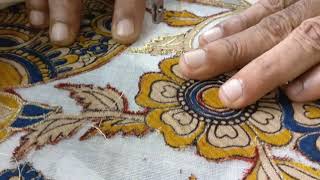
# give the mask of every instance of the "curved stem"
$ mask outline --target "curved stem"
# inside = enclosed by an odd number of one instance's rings
[[[145,119],[145,115],[136,114],[132,114],[119,111],[105,110],[101,111],[85,111],[78,115],[67,115],[60,113],[62,114],[56,114],[53,116],[49,116],[48,119],[49,120],[70,119],[76,119],[80,120],[91,119],[115,119],[130,120],[143,123]]]
[[[280,170],[276,164],[273,160],[271,153],[266,145],[260,142],[258,142],[258,145],[259,159],[261,163],[261,166],[270,179],[275,180],[281,180],[282,178],[280,174]]]

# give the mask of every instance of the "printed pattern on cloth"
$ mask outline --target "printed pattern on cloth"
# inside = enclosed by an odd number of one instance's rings
[[[18,5],[5,9],[0,12],[0,71],[1,75],[0,84],[0,89],[29,86],[33,84],[52,81],[53,80],[63,78],[96,68],[108,62],[112,58],[126,48],[124,45],[117,44],[111,37],[111,29],[112,3],[107,1],[103,3],[89,0],[85,2],[85,8],[81,25],[80,35],[75,43],[68,47],[57,47],[50,43],[47,30],[40,30],[32,28],[28,23],[28,19],[26,9],[24,5]]]
[[[306,103],[293,103],[292,107],[293,106],[295,114],[294,113],[295,118],[284,121],[286,127],[294,132],[305,134],[301,137],[300,137],[297,143],[297,146],[300,151],[310,159],[317,162],[320,162],[320,102],[318,101],[316,102],[310,103],[304,104]]]
[[[35,169],[33,167],[31,163],[23,163],[25,164],[20,164],[19,167],[18,167],[14,169],[7,169],[0,172],[0,179],[3,180],[45,180],[48,178],[45,178],[43,174]]]
[[[286,128],[290,123],[295,122],[293,112],[294,110],[286,96],[279,91],[275,91],[268,94],[254,104],[243,109],[235,110],[229,109],[223,106],[218,97],[219,87],[230,77],[229,73],[210,80],[204,81],[200,81],[188,80],[179,73],[178,68],[179,57],[174,57],[163,60],[159,65],[161,72],[153,72],[144,74],[140,80],[140,90],[136,98],[136,102],[140,105],[150,110],[146,117],[146,124],[152,128],[159,130],[163,135],[167,144],[172,147],[181,149],[191,146],[196,146],[198,154],[208,159],[217,160],[240,159],[254,163],[253,167],[244,178],[247,179],[264,179],[267,177],[273,179],[320,179],[320,171],[288,159],[280,159],[272,155],[269,149],[272,147],[280,148],[289,145],[298,135]],[[298,142],[301,151],[312,159],[318,158],[319,147],[317,138],[313,138],[314,134],[308,134]],[[304,105],[308,109],[305,113],[305,124],[312,118],[319,118],[319,106]],[[310,135],[313,139],[306,142],[305,138],[310,138]],[[296,116],[304,111],[296,111]],[[303,148],[300,147],[302,142]]]
[[[154,109],[148,115],[146,119],[147,124],[153,128],[158,129],[162,132],[169,146],[180,148],[196,144],[199,154],[207,158],[212,159],[229,158],[234,156],[249,157],[255,156],[255,151],[258,141],[264,142],[272,145],[279,146],[285,145],[289,143],[291,139],[291,133],[283,127],[281,121],[282,117],[287,118],[291,118],[289,114],[282,111],[283,107],[282,101],[278,102],[279,96],[283,96],[281,93],[273,92],[262,98],[255,104],[240,110],[233,110],[224,107],[218,97],[219,88],[229,77],[223,76],[207,81],[195,81],[186,79],[178,73],[178,64],[179,58],[171,58],[163,61],[160,64],[161,73],[150,73],[146,74],[141,78],[140,85],[140,91],[137,97],[137,103],[141,106]]]
[[[104,88],[87,85],[60,84],[56,87],[62,89],[69,91],[72,98],[76,100],[78,104],[82,106],[83,110],[79,115],[70,115],[66,114],[60,110],[50,114],[44,120],[37,124],[21,130],[29,132],[21,138],[20,145],[15,150],[13,155],[15,159],[21,160],[23,158],[33,149],[37,150],[48,144],[55,144],[64,139],[71,137],[86,125],[91,127],[79,140],[85,140],[91,137],[102,133],[106,138],[114,136],[116,134],[121,133],[124,135],[128,135],[143,136],[148,132],[148,128],[145,124],[145,112],[131,112],[128,108],[128,102],[124,94],[119,92],[111,86],[108,86]],[[94,123],[94,125],[90,125],[89,123]]]
[[[14,94],[6,92],[0,92],[0,142],[4,141],[9,137],[15,132],[25,130],[33,127],[37,125],[53,113],[60,112],[60,108],[56,107],[51,107],[43,105],[36,103],[31,103],[23,101],[20,97]]]
[[[163,55],[172,55],[159,63],[159,72],[144,72],[136,84],[139,89],[133,102],[129,102],[121,89],[116,89],[111,85],[101,87],[90,84],[72,84],[68,83],[55,85],[59,90],[69,92],[70,96],[83,110],[77,114],[67,114],[62,108],[26,101],[11,88],[29,86],[39,83],[43,83],[91,70],[108,62],[127,47],[116,43],[111,38],[111,22],[112,4],[106,1],[86,0],[80,36],[74,44],[63,49],[50,44],[47,32],[34,29],[27,24],[27,16],[23,5],[18,5],[0,12],[0,74],[4,74],[0,81],[0,97],[0,144],[7,140],[16,133],[24,132],[19,144],[12,153],[13,159],[22,160],[33,150],[38,150],[47,145],[53,145],[72,137],[84,127],[90,127],[80,138],[80,142],[99,135],[109,138],[117,134],[141,137],[148,133],[160,132],[168,146],[181,151],[195,147],[197,154],[213,163],[232,160],[245,161],[251,163],[251,168],[246,170],[240,179],[320,179],[320,170],[290,158],[280,158],[272,153],[272,149],[282,149],[289,148],[316,164],[320,164],[320,102],[300,103],[292,103],[279,89],[269,93],[254,104],[242,109],[235,110],[224,107],[218,96],[219,87],[230,78],[233,73],[227,73],[205,81],[196,81],[185,78],[178,70],[179,55],[195,47],[193,43],[203,29],[241,11],[250,5],[244,0],[233,0],[226,2],[219,0],[182,0],[189,2],[229,8],[228,10],[209,16],[200,16],[187,10],[177,11],[166,11],[164,20],[167,25],[177,28],[182,27],[191,28],[184,33],[173,35],[164,35],[154,39],[137,48],[130,48],[128,52],[150,54],[154,56]],[[43,175],[32,167],[31,163],[24,163],[15,169],[5,170],[0,173],[0,179],[19,179],[19,168],[24,179],[45,179]],[[134,102],[142,107],[143,111],[130,111],[128,104]],[[195,175],[191,175],[189,179],[197,179]]]

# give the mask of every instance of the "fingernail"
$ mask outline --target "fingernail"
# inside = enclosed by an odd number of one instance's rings
[[[51,40],[54,41],[59,42],[67,40],[69,35],[69,29],[67,25],[64,23],[58,22],[54,24],[52,28],[51,36]]]
[[[221,93],[220,97],[223,101],[228,103],[232,103],[241,97],[243,93],[242,85],[242,81],[237,79],[233,79],[229,81],[228,81],[223,85],[221,86],[222,94]]]
[[[211,29],[206,32],[205,31],[202,35],[203,39],[207,42],[212,42],[223,37],[223,32],[221,28],[217,27],[216,27],[212,29]]]
[[[36,26],[43,25],[45,22],[45,14],[43,12],[35,10],[32,10],[29,15],[30,21],[31,24]]]
[[[183,60],[186,64],[192,68],[198,68],[205,63],[206,59],[206,52],[202,49],[198,49],[196,50],[187,52],[182,56]]]
[[[134,25],[132,21],[133,20],[127,19],[122,19],[124,20],[120,20],[117,25],[117,31],[116,29],[118,36],[122,36],[124,37],[132,35],[134,32]]]
[[[302,92],[304,88],[303,83],[299,80],[298,80],[294,82],[295,83],[291,85],[288,90],[289,90],[290,94],[293,95],[297,95]]]

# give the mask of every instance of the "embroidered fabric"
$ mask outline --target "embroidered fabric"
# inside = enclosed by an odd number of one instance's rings
[[[111,61],[107,60],[98,68],[94,67],[66,78],[24,88],[20,88],[0,93],[0,107],[11,107],[2,109],[6,117],[0,117],[2,125],[7,128],[4,136],[0,133],[0,152],[13,156],[20,160],[20,164],[26,163],[35,173],[50,179],[64,180],[143,179],[209,179],[262,179],[267,178],[278,179],[291,177],[320,179],[320,164],[312,150],[303,148],[299,151],[295,148],[297,139],[308,139],[318,130],[314,126],[319,120],[319,104],[313,103],[305,105],[288,103],[283,97],[280,103],[277,98],[282,96],[276,92],[266,96],[260,105],[236,113],[222,108],[218,101],[207,101],[205,94],[215,97],[215,89],[228,75],[221,77],[212,83],[195,82],[184,79],[175,69],[177,62],[177,54],[198,46],[197,37],[202,32],[234,14],[229,12],[222,14],[228,9],[214,6],[170,0],[165,1],[166,9],[173,11],[167,14],[167,22],[156,25],[152,23],[150,13],[145,14],[144,30],[139,40],[121,53],[117,51]],[[249,136],[241,136],[239,141],[225,141],[210,130],[220,126],[226,128],[220,131],[226,137],[233,127],[239,133],[246,131]],[[200,106],[201,110],[190,112],[183,108],[188,106],[185,97],[192,99],[192,94],[198,87],[202,87]],[[294,116],[286,109],[293,109],[297,112],[308,112],[308,116],[298,117],[299,123],[289,122],[280,123],[281,117]],[[16,164],[8,157],[0,157],[0,180],[2,170],[10,169],[16,170]],[[220,122],[217,114],[202,114],[203,109],[216,113],[217,109],[227,113]],[[272,123],[266,122],[264,127],[258,122],[271,115],[273,119]],[[259,109],[263,108],[268,113],[256,113]],[[314,118],[316,123],[310,124],[309,119]],[[247,119],[243,119],[246,113],[251,113]],[[177,13],[182,19],[175,20]],[[187,22],[188,26],[181,25],[181,22]],[[16,118],[7,118],[10,113]],[[118,47],[115,43],[108,47]],[[248,144],[239,143],[248,140]],[[243,146],[240,150],[234,146]],[[311,129],[307,129],[306,121]],[[262,103],[269,108],[262,107]],[[253,116],[258,117],[255,122]],[[238,0],[227,1],[232,3]],[[209,2],[217,1],[203,0]]]

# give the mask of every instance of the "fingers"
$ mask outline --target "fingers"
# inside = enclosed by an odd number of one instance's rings
[[[227,106],[233,108],[240,108],[255,102],[258,99],[278,86],[294,79],[315,65],[319,63],[320,57],[320,16],[315,18],[305,21],[284,40],[272,49],[250,63],[242,69],[233,77],[224,84],[220,89],[219,95],[223,103]]]
[[[50,37],[52,42],[58,45],[62,45],[63,46],[68,45],[74,42],[78,33],[80,27],[80,23],[81,11],[82,1],[80,0],[49,0],[50,16]]]
[[[188,52],[183,55],[180,62],[180,68],[183,74],[188,77],[194,79],[206,79],[231,70],[241,67],[268,50],[277,44],[287,36],[296,27],[304,20],[308,18],[313,17],[318,14],[320,14],[320,10],[312,7],[320,7],[320,1],[316,0],[304,0],[296,3],[285,9],[265,18],[256,25],[249,28],[241,32],[219,40],[210,43],[206,45],[199,50]],[[314,6],[310,6],[307,2],[312,2]],[[197,52],[200,52],[204,55],[197,55]]]
[[[26,3],[28,8],[29,14],[29,19],[32,26],[39,28],[44,28],[48,26],[49,24],[49,14],[48,1],[46,0],[26,0]]]
[[[200,47],[208,43],[216,40],[236,33],[244,30],[256,24],[261,21],[264,17],[268,16],[287,7],[295,2],[299,0],[260,0],[240,14],[229,19],[219,24],[213,28],[202,34],[199,38]]]
[[[145,10],[145,0],[116,0],[114,13],[113,17],[112,32],[113,38],[120,43],[125,44],[129,44],[135,41],[139,36],[141,32],[142,28]]]
[[[300,77],[298,78],[288,85],[285,91],[288,96],[291,100],[301,102],[306,101],[310,101],[320,99],[320,65],[319,65],[314,68]]]

